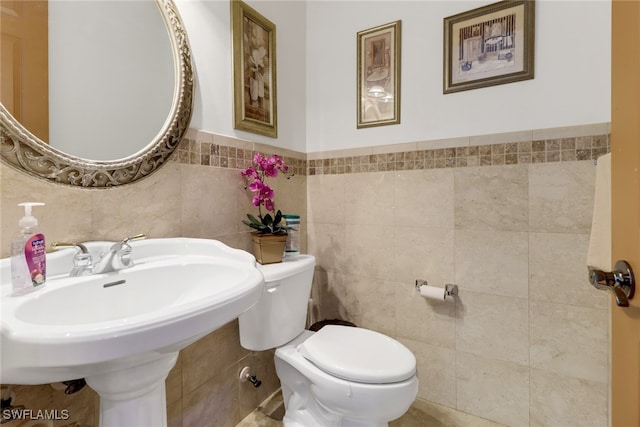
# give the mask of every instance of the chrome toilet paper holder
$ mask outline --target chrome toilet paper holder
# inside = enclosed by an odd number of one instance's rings
[[[445,292],[447,296],[457,296],[458,294],[458,285],[452,284],[446,284],[445,287]]]
[[[446,284],[445,287],[445,296],[457,296],[458,294],[458,285],[452,284]],[[419,279],[417,279],[415,283],[415,288],[417,292],[419,292],[421,286],[429,286],[427,280]]]

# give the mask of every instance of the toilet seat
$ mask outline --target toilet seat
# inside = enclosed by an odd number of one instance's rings
[[[350,381],[371,384],[384,384],[404,381],[416,374],[416,360],[413,354],[403,345],[394,339],[374,331],[362,328],[334,325],[327,325],[311,336],[298,346],[298,350],[303,357],[325,372],[336,377]]]

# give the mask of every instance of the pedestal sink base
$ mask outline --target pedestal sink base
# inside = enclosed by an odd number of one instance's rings
[[[155,359],[139,365],[106,374],[91,376],[86,378],[86,383],[100,395],[100,415],[99,426],[104,427],[123,427],[146,426],[167,427],[165,381],[168,374],[175,364],[179,353],[175,352],[162,355]]]

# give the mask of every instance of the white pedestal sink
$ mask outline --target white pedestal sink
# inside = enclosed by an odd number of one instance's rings
[[[212,240],[183,238],[141,240],[132,243],[135,266],[115,272],[82,277],[67,277],[72,265],[73,249],[47,255],[49,276],[45,288],[23,296],[11,296],[9,259],[0,260],[0,275],[2,286],[1,317],[1,381],[5,384],[40,384],[83,378],[100,396],[100,427],[166,426],[165,379],[175,362],[181,349],[232,320],[254,305],[262,295],[264,281],[252,255]],[[92,252],[108,248],[112,242],[87,243]]]

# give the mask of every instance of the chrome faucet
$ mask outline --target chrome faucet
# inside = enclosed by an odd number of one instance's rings
[[[134,236],[126,238],[119,242],[112,245],[109,250],[101,254],[101,257],[93,268],[93,273],[97,274],[120,270],[132,267],[134,263],[131,257],[132,248],[129,244],[130,241],[146,238],[146,234],[139,234]]]
[[[54,242],[51,249],[55,250],[66,247],[73,247],[78,250],[74,257],[73,261],[74,265],[69,275],[72,277],[84,276],[93,274],[93,267],[91,255],[84,244],[78,243]]]

